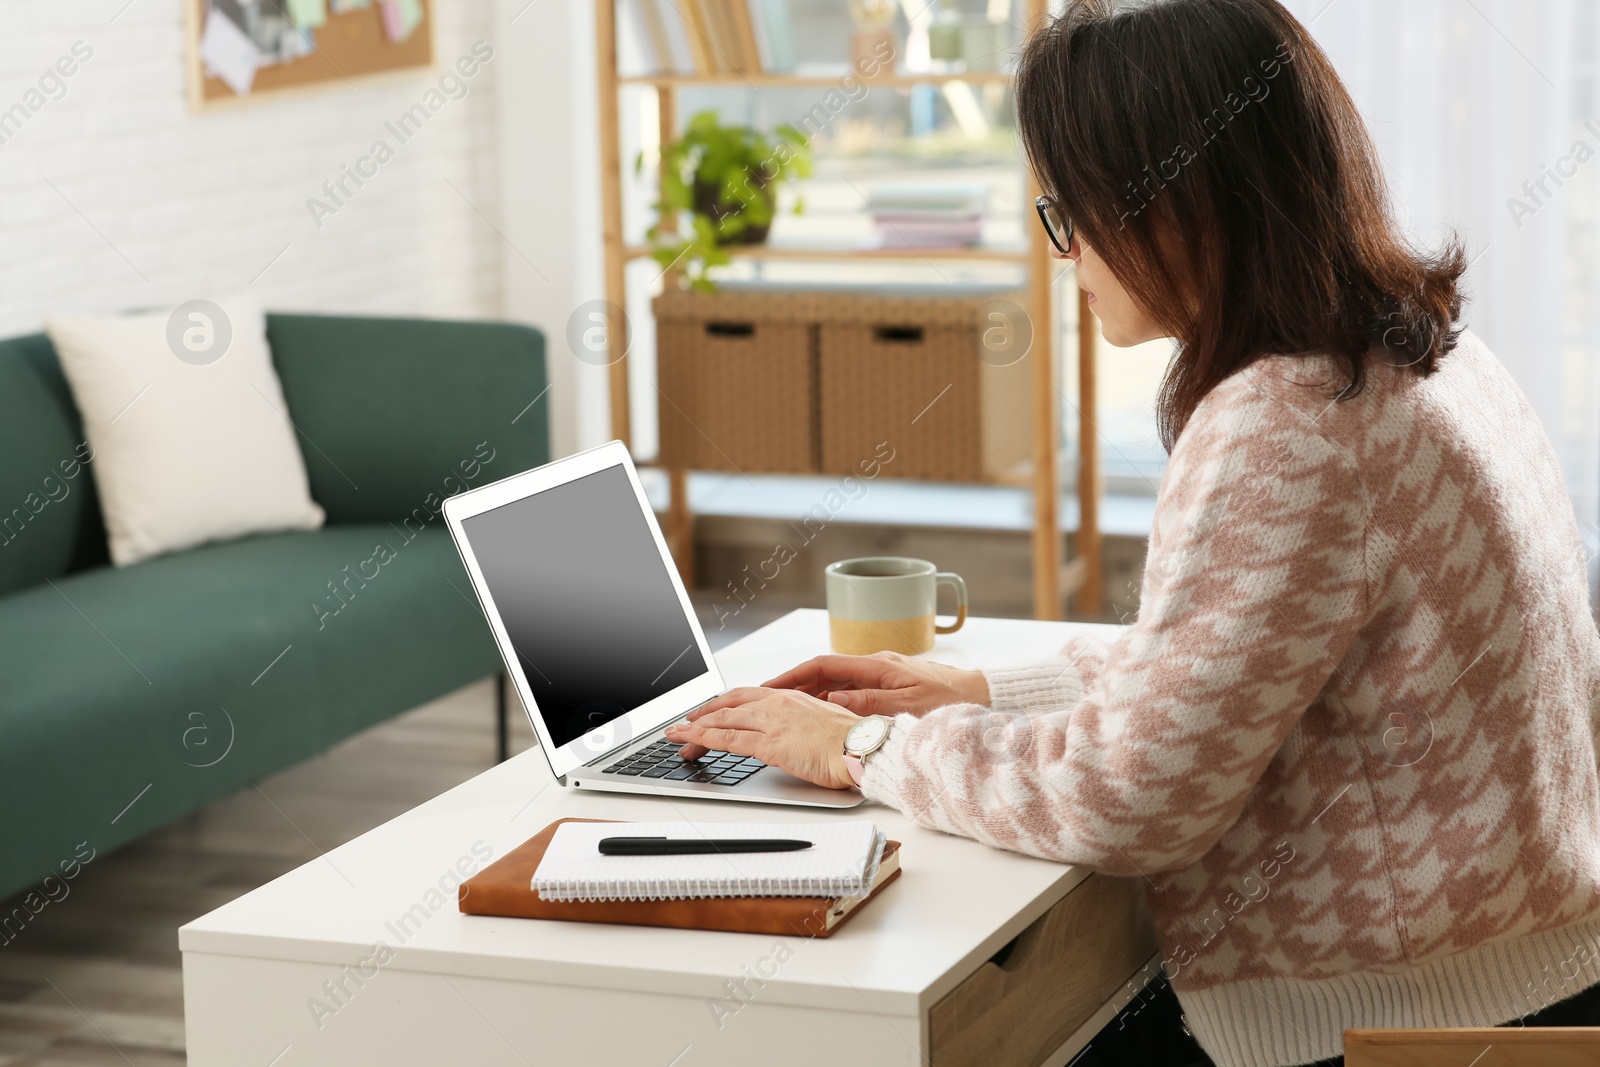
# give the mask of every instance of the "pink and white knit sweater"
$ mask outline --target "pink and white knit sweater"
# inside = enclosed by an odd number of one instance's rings
[[[1600,637],[1589,614],[1584,554],[1557,461],[1535,415],[1503,367],[1470,332],[1428,379],[1380,363],[1357,398],[1334,404],[1332,361],[1272,357],[1235,374],[1204,399],[1174,448],[1158,500],[1138,618],[1111,646],[1078,638],[1048,662],[987,671],[993,708],[958,705],[897,719],[887,745],[867,759],[863,792],[911,814],[918,823],[1010,849],[1144,880],[1166,967],[1195,1036],[1220,1067],[1279,1067],[1340,1055],[1345,1027],[1496,1025],[1600,983],[1600,798],[1595,751],[1600,702]]]

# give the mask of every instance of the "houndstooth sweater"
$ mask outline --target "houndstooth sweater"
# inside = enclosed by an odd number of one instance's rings
[[[1111,646],[1079,637],[1048,662],[987,671],[992,708],[958,705],[897,719],[886,746],[867,759],[863,791],[930,826],[1002,847],[1144,880],[1166,970],[1197,1040],[1220,1067],[1280,1067],[1341,1054],[1344,1028],[1488,1025],[1511,1021],[1600,982],[1600,795],[1595,758],[1600,639],[1588,611],[1586,562],[1560,468],[1533,412],[1503,368],[1470,332],[1428,379],[1380,363],[1356,398],[1330,404],[1337,381],[1331,360],[1271,357],[1233,375],[1204,399],[1176,444],[1159,494],[1138,618]]]

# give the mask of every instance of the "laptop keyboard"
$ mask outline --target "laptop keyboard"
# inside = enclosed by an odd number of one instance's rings
[[[737,785],[767,765],[758,759],[715,750],[710,751],[695,761],[686,761],[678,753],[683,744],[662,739],[603,769],[605,773],[652,779],[681,780],[702,783]]]

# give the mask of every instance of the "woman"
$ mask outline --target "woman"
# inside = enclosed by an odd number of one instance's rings
[[[1461,249],[1423,256],[1398,236],[1366,129],[1324,53],[1275,0],[1157,0],[1129,7],[1077,0],[1027,44],[1017,83],[1020,135],[1042,189],[1041,211],[1060,256],[1071,260],[1112,345],[1177,338],[1158,409],[1170,461],[1158,498],[1138,619],[1111,647],[1077,639],[1051,662],[975,673],[895,656],[817,658],[758,688],[736,690],[700,709],[674,739],[756,756],[814,782],[862,791],[935,829],[1145,882],[1167,973],[1199,1048],[1146,1022],[1134,1027],[1170,1061],[1272,1067],[1337,1058],[1345,1027],[1600,1024],[1600,803],[1595,746],[1600,640],[1589,612],[1583,553],[1557,461],[1531,410],[1501,365],[1459,322]],[[842,745],[860,715],[893,716],[886,742],[852,766]]]

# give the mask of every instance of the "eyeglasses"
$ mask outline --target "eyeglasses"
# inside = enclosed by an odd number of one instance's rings
[[[1035,202],[1036,209],[1052,243],[1062,255],[1067,256],[1072,254],[1074,236],[1074,224],[1053,199],[1044,195],[1039,195]]]

